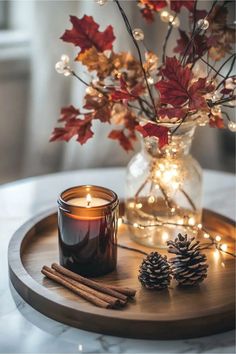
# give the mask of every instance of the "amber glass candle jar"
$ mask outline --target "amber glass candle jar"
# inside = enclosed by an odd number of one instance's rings
[[[58,200],[58,219],[59,241],[59,248],[60,264],[65,267],[79,274],[87,276],[99,276],[112,271],[116,268],[117,258],[117,238],[116,240],[119,205],[119,201],[117,195],[111,190],[102,187],[87,185],[70,188],[62,192]]]

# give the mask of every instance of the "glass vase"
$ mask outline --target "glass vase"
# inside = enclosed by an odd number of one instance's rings
[[[196,126],[193,122],[189,123],[183,123],[180,127],[164,125],[170,128],[172,132],[176,129],[176,132],[172,136],[171,142],[160,150],[158,146],[158,141],[155,137],[147,138],[141,138],[141,151],[134,156],[128,165],[127,169],[126,190],[126,221],[130,228],[130,233],[133,240],[146,246],[164,248],[166,248],[166,240],[175,238],[178,233],[191,233],[195,225],[201,224],[202,210],[202,170],[199,164],[189,153]]]

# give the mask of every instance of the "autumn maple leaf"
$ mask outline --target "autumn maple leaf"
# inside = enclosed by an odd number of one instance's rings
[[[82,52],[95,46],[98,52],[102,52],[106,50],[111,50],[115,39],[112,26],[107,27],[104,32],[99,32],[99,26],[94,20],[91,16],[84,15],[83,18],[80,19],[75,16],[70,16],[70,20],[73,26],[72,29],[65,31],[61,38],[63,41],[72,43],[76,46],[80,47],[81,51]]]
[[[179,61],[175,57],[171,58],[167,58],[165,68],[161,72],[164,78],[154,85],[160,91],[160,104],[169,104],[176,108],[180,108],[183,104],[188,103],[188,105],[191,110],[200,109],[207,109],[207,103],[204,95],[214,90],[214,86],[207,84],[206,78],[203,79],[201,78],[193,82],[193,74],[188,65],[183,67]]]
[[[91,114],[93,115],[93,119],[97,119],[101,121],[102,122],[109,122],[111,117],[112,104],[106,96],[101,97],[89,95],[87,94],[84,99],[85,99],[85,103],[83,107],[84,108],[88,110],[92,110]]]
[[[80,113],[79,109],[76,108],[72,105],[71,105],[67,107],[62,107],[61,110],[59,122],[67,121],[73,118],[76,118]]]
[[[142,126],[140,125],[139,124],[136,128],[136,130],[140,132],[144,137],[154,137],[158,138],[158,144],[160,149],[164,147],[167,143],[168,145],[169,139],[168,134],[169,130],[167,127],[161,126],[154,123],[148,123]]]
[[[135,86],[130,89],[125,81],[122,76],[120,79],[120,88],[115,90],[111,92],[111,99],[114,101],[118,101],[125,100],[129,101],[136,100],[140,95],[143,92],[144,88],[142,84],[140,83],[136,84]]]
[[[170,104],[176,107],[181,105],[187,101],[189,97],[188,92],[188,87],[193,76],[192,72],[191,72],[190,68],[186,67],[182,67],[179,61],[175,57],[171,58],[167,57],[166,62],[165,68],[162,69],[162,75],[167,79],[163,79],[154,85],[159,91],[161,95],[161,104]]]
[[[86,143],[88,139],[92,137],[94,133],[93,133],[91,129],[93,116],[89,114],[84,115],[84,119],[78,118],[79,111],[72,106],[62,108],[61,113],[61,117],[60,121],[64,123],[64,127],[56,127],[52,133],[51,138],[50,136],[50,141],[64,141],[68,142],[72,137],[76,136],[79,143],[82,144]]]

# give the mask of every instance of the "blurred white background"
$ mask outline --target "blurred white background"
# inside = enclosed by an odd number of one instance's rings
[[[122,150],[117,143],[106,138],[108,130],[107,126],[99,124],[94,128],[95,137],[82,147],[77,142],[63,143],[49,143],[49,137],[59,115],[61,106],[72,104],[79,107],[84,91],[84,87],[70,77],[66,78],[56,73],[54,68],[55,64],[63,53],[68,53],[73,59],[72,45],[63,43],[59,38],[66,28],[70,28],[69,15],[75,15],[81,18],[85,13],[93,16],[103,30],[107,25],[112,24],[117,38],[116,49],[133,50],[132,44],[129,40],[119,14],[114,4],[110,2],[105,6],[100,7],[94,0],[74,1],[40,1],[33,0],[27,1],[20,0],[16,1],[0,1],[0,154],[0,184],[6,182],[29,176],[49,173],[64,170],[83,168],[125,165],[131,157]],[[204,168],[234,172],[234,134],[228,131],[206,128],[199,128],[191,151]],[[152,25],[145,24],[134,1],[122,1],[122,5],[125,9],[133,27],[140,27],[144,29],[146,42],[160,56],[166,25],[158,20]],[[201,7],[210,7],[211,1],[201,1]],[[232,2],[232,16],[234,11]],[[231,109],[231,118],[233,113]]]

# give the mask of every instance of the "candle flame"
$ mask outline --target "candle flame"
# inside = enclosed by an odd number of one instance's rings
[[[89,194],[87,194],[86,199],[87,203],[87,207],[89,207],[91,203],[92,199],[91,195]]]

